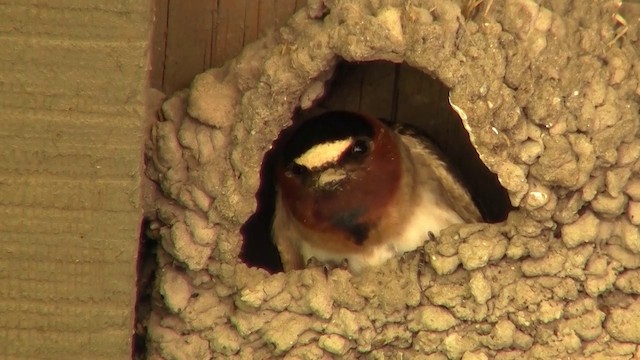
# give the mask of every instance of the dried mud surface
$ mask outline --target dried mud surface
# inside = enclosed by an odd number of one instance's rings
[[[592,358],[637,359],[640,340],[640,139],[638,135],[640,84],[639,32],[636,23],[626,27],[613,17],[620,9],[611,1],[584,2],[511,0],[484,2],[469,15],[456,1],[314,0],[276,33],[246,47],[240,56],[221,68],[198,75],[189,89],[175,94],[162,105],[163,119],[154,124],[148,151],[147,175],[161,187],[153,230],[160,242],[154,310],[148,324],[149,359],[276,358],[322,359],[326,358],[507,359]],[[384,60],[406,63],[436,77],[451,88],[450,100],[466,115],[465,124],[483,161],[497,174],[516,208],[504,223],[465,225],[450,228],[420,250],[358,276],[337,268],[326,275],[320,268],[273,275],[239,261],[241,245],[240,227],[255,210],[261,160],[280,130],[288,125],[295,107],[308,107],[324,93],[326,81],[340,57],[349,61]]]

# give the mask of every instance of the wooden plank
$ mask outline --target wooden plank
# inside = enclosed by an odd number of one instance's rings
[[[272,24],[277,27],[285,25],[287,21],[295,11],[296,7],[296,0],[276,0],[275,2],[276,16]]]
[[[188,1],[176,0],[169,0],[168,13],[167,39],[163,91],[169,94],[177,90],[188,87],[194,76],[208,68],[211,41],[210,37],[213,29],[213,0],[192,0]]]
[[[231,58],[239,54],[244,44],[244,28],[246,12],[246,0],[219,0],[218,5],[218,10],[216,19],[217,25],[214,35],[216,40],[215,45],[215,50],[212,52],[213,56],[211,62],[211,67],[217,67],[222,65]]]
[[[225,62],[239,54],[243,47],[276,28],[285,24],[291,15],[305,4],[306,0],[192,0],[188,1],[174,0],[155,0],[155,20],[153,41],[151,78],[153,87],[158,88],[169,94],[188,86],[195,75],[209,68],[222,66]]]
[[[205,27],[201,30],[206,34],[206,42],[204,45],[205,49],[205,61],[207,69],[213,67],[213,62],[216,55],[215,55],[217,44],[217,40],[216,35],[218,27],[219,1],[215,0],[208,0],[207,4],[208,6],[207,11],[210,16],[210,20],[208,23],[211,27]]]
[[[332,110],[338,110],[361,111],[361,86],[363,79],[365,73],[363,67],[351,63],[343,62],[338,65],[332,78],[327,84],[327,88],[325,92],[325,96],[318,105],[321,109]]]
[[[297,0],[296,3],[295,10],[297,11],[306,6],[307,2],[306,0]]]
[[[221,3],[229,2],[229,6],[227,14],[228,16],[228,23],[225,41],[226,39],[224,58],[225,61],[237,56],[241,51],[244,45],[244,31],[246,19],[246,6],[247,0],[221,0]]]
[[[258,30],[259,36],[263,36],[268,30],[272,29],[275,21],[274,20],[276,16],[276,0],[261,0],[259,6]]]
[[[360,97],[360,111],[366,112],[374,116],[391,120],[395,119],[394,108],[394,97],[395,93],[394,88],[395,84],[397,64],[381,61],[376,61],[362,64],[364,74],[361,82]]]
[[[328,87],[325,98],[318,104],[319,108],[325,110],[347,110],[364,112],[381,118],[393,119],[394,88],[396,73],[396,64],[380,61],[375,62],[355,63],[342,62],[338,66],[332,80],[327,83]]]
[[[0,211],[0,359],[130,359],[136,286],[136,258],[142,212],[140,208],[142,129],[150,36],[149,16],[151,3],[137,0],[55,1],[4,2],[0,7],[0,23],[4,28],[0,59],[12,66],[0,66]]]
[[[400,67],[398,74],[397,94],[397,121],[412,124],[422,128],[435,137],[439,138],[446,134],[440,133],[444,129],[440,125],[442,121],[446,121],[448,114],[448,89],[440,82],[432,78],[418,70],[409,66],[404,65]]]
[[[151,70],[150,71],[150,87],[160,90],[163,89],[163,85],[165,68],[165,60],[167,36],[167,25],[169,0],[153,0],[153,12],[154,22],[151,42],[150,55]]]
[[[212,32],[211,37],[211,51],[209,63],[210,67],[217,67],[223,64],[227,60],[225,56],[226,38],[227,29],[229,20],[227,14],[229,2],[223,0],[217,2],[217,8],[214,17],[214,25],[211,30]]]
[[[258,38],[259,34],[259,17],[260,5],[261,1],[247,1],[246,8],[244,20],[244,33],[243,44],[248,44],[254,41]]]

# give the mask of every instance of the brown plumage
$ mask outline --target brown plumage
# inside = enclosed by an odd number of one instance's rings
[[[272,230],[285,270],[300,269],[312,258],[319,262],[339,264],[346,260],[353,271],[357,272],[367,267],[380,264],[395,255],[416,249],[428,239],[429,232],[437,233],[450,224],[481,221],[481,217],[468,192],[450,169],[435,146],[424,139],[399,127],[391,128],[378,119],[353,112],[335,111],[322,114],[298,124],[290,139],[286,140],[276,164],[276,207]]]

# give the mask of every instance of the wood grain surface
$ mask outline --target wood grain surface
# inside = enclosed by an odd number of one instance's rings
[[[269,31],[283,25],[291,15],[305,4],[304,0],[154,0],[155,14],[154,33],[152,38],[151,79],[151,86],[168,94],[189,86],[194,76],[209,68],[221,66],[228,60],[239,54],[245,44],[252,42]]]
[[[72,0],[6,1],[0,4],[0,63],[0,236],[0,359],[130,359],[134,315],[137,249],[141,220],[140,191],[143,117],[146,86],[147,51],[151,29],[149,3],[137,0],[80,2]]]

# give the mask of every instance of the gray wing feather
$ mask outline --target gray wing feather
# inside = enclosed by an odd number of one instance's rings
[[[480,222],[484,220],[471,195],[464,184],[457,170],[449,164],[446,157],[438,147],[427,137],[416,130],[405,125],[395,124],[391,126],[401,137],[408,147],[414,151],[419,151],[426,159],[424,166],[429,165],[432,169],[433,173],[444,189],[452,207],[466,222]]]

